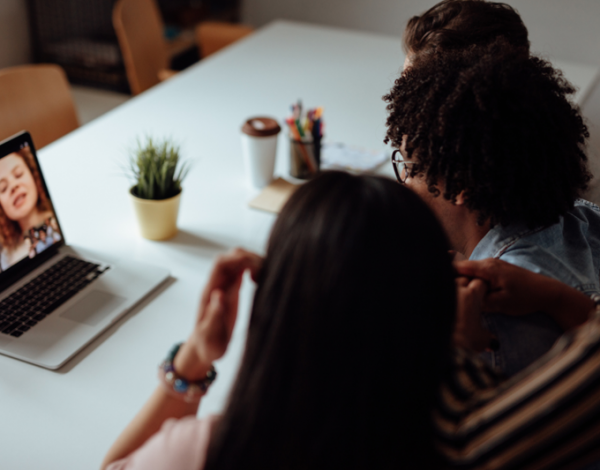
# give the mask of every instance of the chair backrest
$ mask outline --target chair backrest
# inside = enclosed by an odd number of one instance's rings
[[[113,23],[119,42],[131,91],[134,96],[144,91],[159,83],[158,71],[168,68],[168,62],[165,44],[163,37],[163,25],[159,10],[154,0],[118,0],[115,4],[113,10]]]
[[[201,52],[201,57],[204,58],[231,44],[240,39],[254,32],[253,28],[243,25],[220,22],[202,22],[195,28],[197,44]]]
[[[79,127],[78,119],[71,94],[70,87],[65,74],[60,66],[49,64],[41,64],[12,67],[0,70],[0,141],[22,130],[29,131],[37,148],[41,148],[75,129]]]

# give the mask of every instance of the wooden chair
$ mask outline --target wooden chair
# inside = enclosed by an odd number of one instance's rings
[[[201,53],[201,57],[205,58],[210,55],[242,38],[254,32],[253,28],[243,25],[220,22],[203,22],[198,25],[195,30],[197,43]]]
[[[22,130],[29,131],[37,148],[41,148],[75,129],[80,127],[66,75],[60,66],[48,64],[11,67],[0,70],[0,137],[0,141]]]
[[[159,9],[154,0],[118,0],[113,7],[113,23],[120,46],[132,95],[136,95],[148,89],[162,81],[177,73],[169,69],[170,61],[167,45],[163,37],[163,24]]]

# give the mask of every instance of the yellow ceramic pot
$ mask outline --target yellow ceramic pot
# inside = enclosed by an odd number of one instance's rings
[[[181,192],[175,196],[167,199],[157,200],[144,199],[136,197],[133,193],[133,188],[130,188],[130,194],[139,224],[141,234],[144,238],[152,240],[165,240],[174,237],[177,233],[177,221]]]

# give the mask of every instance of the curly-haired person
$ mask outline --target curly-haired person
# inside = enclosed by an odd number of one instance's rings
[[[472,260],[494,257],[557,279],[590,295],[599,293],[600,243],[600,211],[597,206],[578,198],[590,179],[584,145],[589,134],[578,110],[567,98],[576,90],[547,61],[525,54],[500,40],[486,46],[452,50],[423,59],[418,56],[396,81],[390,93],[384,97],[388,111],[386,140],[398,149],[392,158],[401,161],[394,164],[398,179],[419,194],[435,213],[446,230],[454,250]],[[531,313],[517,317],[487,312],[484,319],[487,327],[498,339],[499,348],[488,358],[509,375],[516,373],[547,351],[573,319],[553,318],[541,313]]]

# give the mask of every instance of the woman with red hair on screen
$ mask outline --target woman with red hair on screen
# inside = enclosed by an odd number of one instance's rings
[[[5,270],[24,258],[30,255],[32,242],[29,235],[30,229],[44,227],[47,220],[54,220],[54,214],[33,156],[29,147],[26,146],[16,152],[11,153],[0,159],[0,241],[2,245],[2,250],[0,254],[0,267]]]

